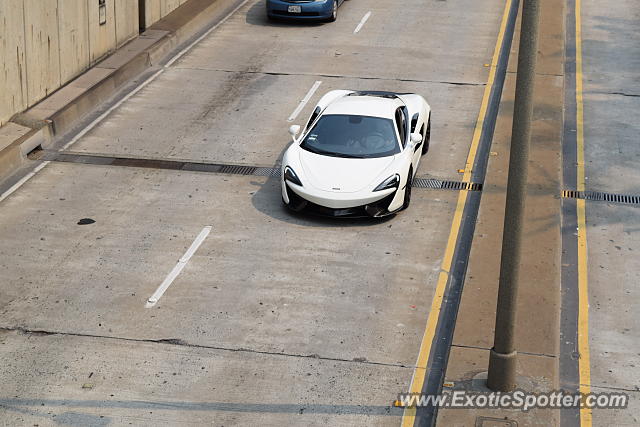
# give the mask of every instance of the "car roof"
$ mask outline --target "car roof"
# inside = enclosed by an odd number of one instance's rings
[[[398,98],[394,96],[380,96],[356,93],[354,93],[338,99],[329,105],[324,111],[324,115],[331,114],[356,115],[378,117],[393,119],[397,108],[403,105],[402,101]]]

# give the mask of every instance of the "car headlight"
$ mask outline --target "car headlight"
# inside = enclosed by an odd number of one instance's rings
[[[287,166],[286,166],[284,170],[284,178],[285,180],[290,182],[299,186],[303,186],[300,180],[296,174],[291,167]]]
[[[400,177],[397,173],[384,180],[381,184],[376,187],[373,191],[380,191],[392,188],[397,188],[399,185],[400,181]]]

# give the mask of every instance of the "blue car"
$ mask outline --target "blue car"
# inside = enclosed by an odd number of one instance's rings
[[[335,21],[337,17],[338,8],[345,0],[266,0],[267,15],[270,19],[287,18],[306,20],[318,20]]]

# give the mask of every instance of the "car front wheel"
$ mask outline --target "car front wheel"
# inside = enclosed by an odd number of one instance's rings
[[[413,180],[413,173],[411,169],[407,178],[407,181],[405,189],[404,200],[403,209],[407,209],[409,207],[411,199],[412,188]]]
[[[338,1],[336,0],[334,0],[333,4],[332,13],[331,17],[329,18],[329,22],[333,22],[336,21],[338,12]]]
[[[427,125],[427,127],[423,135],[423,138],[422,155],[424,155],[428,152],[429,148],[430,139],[431,127],[431,121],[430,116]]]

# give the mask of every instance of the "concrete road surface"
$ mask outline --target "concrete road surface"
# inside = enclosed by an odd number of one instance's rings
[[[389,406],[398,393],[409,390],[457,199],[456,190],[415,190],[411,209],[385,221],[332,221],[293,215],[282,208],[277,178],[102,165],[52,162],[1,204],[0,215],[0,377],[0,417],[5,425],[398,425],[403,411]],[[505,4],[498,0],[427,1],[409,0],[386,2],[363,0],[345,2],[335,24],[270,23],[266,20],[263,1],[250,0],[214,31],[98,123],[87,120],[88,131],[69,135],[57,143],[67,151],[114,156],[275,167],[289,142],[287,127],[292,123],[303,124],[322,93],[338,88],[418,92],[427,98],[434,110],[431,148],[418,175],[460,181],[472,139]],[[145,304],[206,226],[211,231],[156,305],[146,309]],[[297,117],[291,117],[316,82],[321,82]],[[372,14],[358,33],[353,33],[367,12]],[[79,221],[87,218],[96,222],[80,226]]]
[[[385,220],[330,220],[289,213],[281,204],[278,178],[272,175],[290,141],[288,126],[305,123],[321,95],[332,89],[379,90],[420,93],[434,109],[431,147],[417,174],[422,177],[460,182],[479,117],[505,6],[505,0],[353,0],[343,3],[336,23],[268,22],[262,0],[249,0],[206,36],[166,64],[154,67],[54,144],[68,154],[67,161],[35,162],[45,167],[0,203],[0,425],[145,426],[178,425],[399,426],[404,412],[391,403],[411,386],[430,310],[442,271],[459,195],[456,190],[415,189],[410,209]],[[639,371],[638,262],[640,218],[637,204],[559,200],[563,207],[562,283],[549,283],[540,300],[562,293],[561,324],[538,331],[558,345],[559,363],[554,359],[555,344],[545,353],[549,387],[559,384],[599,392],[623,391],[631,396],[629,410],[562,411],[560,425],[639,425]],[[564,76],[540,67],[539,74],[565,92],[563,190],[577,190],[584,170],[584,190],[615,194],[638,194],[639,33],[640,15],[635,1],[566,0],[567,24],[575,21],[578,4],[581,33],[567,25],[566,57],[575,62],[575,40],[581,41],[583,91],[576,90],[571,61]],[[486,335],[493,322],[492,303],[474,279],[469,282],[483,299],[480,309],[467,296],[461,308],[471,307]],[[541,64],[558,63],[562,50],[560,36],[544,38]],[[205,164],[221,164],[263,172],[247,174],[213,172]],[[584,106],[583,133],[579,135],[574,103]],[[176,170],[176,161],[197,164],[201,171]],[[467,348],[475,351],[491,345],[477,336]],[[486,212],[503,212],[500,202]]]

